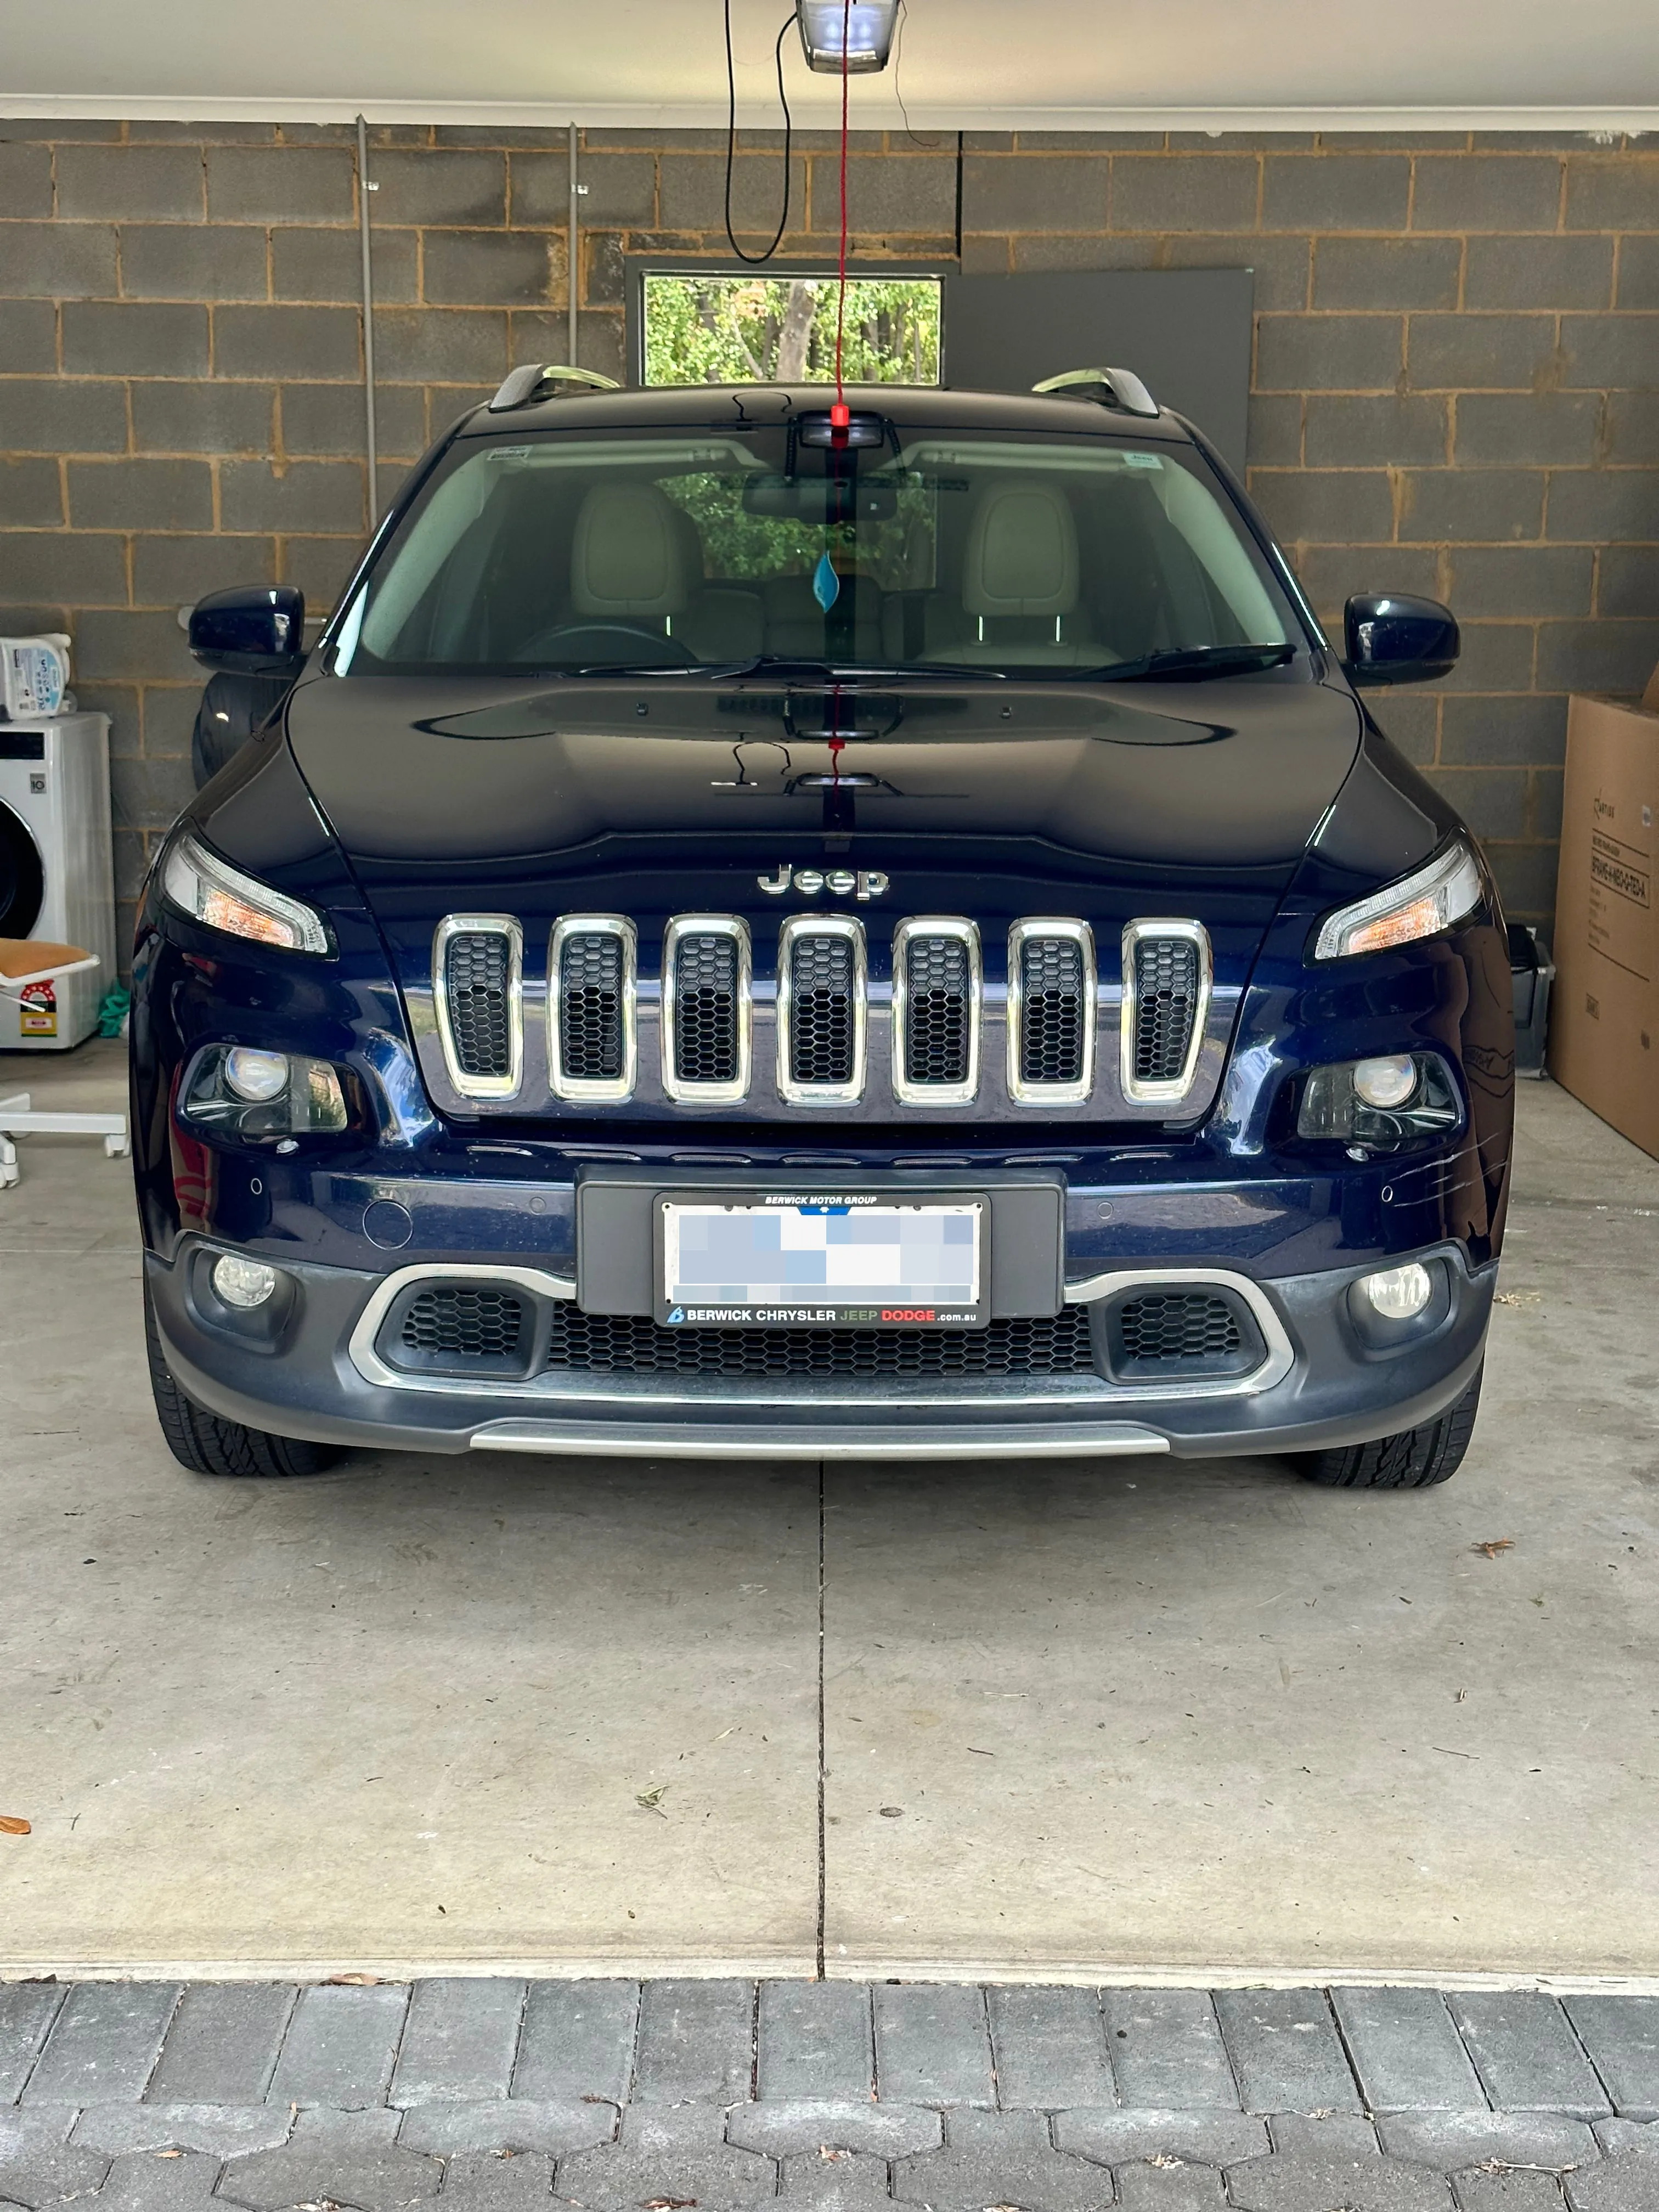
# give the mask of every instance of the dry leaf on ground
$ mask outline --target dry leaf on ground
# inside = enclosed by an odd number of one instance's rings
[[[32,1825],[27,1820],[21,1816],[0,1815],[0,1833],[21,1836],[29,1835],[32,1832]]]
[[[1515,1540],[1506,1538],[1477,1542],[1470,1546],[1471,1552],[1495,1559],[1501,1553],[1515,1548]]]

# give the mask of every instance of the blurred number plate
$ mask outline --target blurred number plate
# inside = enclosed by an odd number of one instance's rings
[[[657,1200],[659,1320],[670,1326],[978,1328],[988,1322],[988,1200],[982,1196],[898,1201],[890,1194],[781,1194]]]

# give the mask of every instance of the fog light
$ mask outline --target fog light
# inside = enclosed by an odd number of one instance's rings
[[[272,1102],[286,1091],[291,1076],[289,1058],[282,1053],[240,1047],[230,1049],[224,1060],[224,1078],[228,1089],[238,1097],[252,1104]]]
[[[237,1255],[226,1254],[219,1257],[213,1267],[211,1279],[215,1292],[228,1306],[244,1310],[257,1309],[269,1301],[276,1290],[278,1279],[275,1267]]]
[[[1394,1109],[1405,1105],[1415,1095],[1419,1080],[1416,1063],[1411,1055],[1397,1055],[1363,1060],[1353,1067],[1352,1085],[1360,1100],[1378,1109]]]
[[[1424,1311],[1432,1297],[1432,1282],[1428,1270],[1419,1263],[1410,1263],[1364,1277],[1361,1287],[1375,1310],[1384,1318],[1398,1321],[1410,1320]]]

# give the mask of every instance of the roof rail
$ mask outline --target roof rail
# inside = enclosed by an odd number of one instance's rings
[[[506,412],[554,395],[557,391],[580,388],[601,391],[617,391],[623,388],[618,382],[599,373],[562,365],[529,362],[519,365],[511,371],[489,404],[489,412]]]
[[[1100,367],[1069,371],[1036,385],[1033,388],[1037,394],[1084,398],[1097,393],[1100,403],[1111,409],[1139,416],[1157,416],[1161,410],[1139,376],[1123,368]]]

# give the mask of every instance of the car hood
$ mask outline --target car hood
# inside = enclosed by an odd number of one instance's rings
[[[1354,762],[1362,721],[1347,690],[1269,674],[1237,680],[1091,687],[1001,684],[878,690],[664,680],[543,685],[316,678],[295,690],[287,714],[293,753],[319,805],[366,883],[415,872],[462,874],[538,858],[554,867],[611,840],[669,846],[689,865],[697,850],[763,839],[766,851],[809,865],[823,850],[826,830],[851,836],[852,865],[878,865],[878,848],[952,838],[1130,867],[1279,872],[1286,879]],[[829,805],[811,778],[837,772],[850,781]]]

